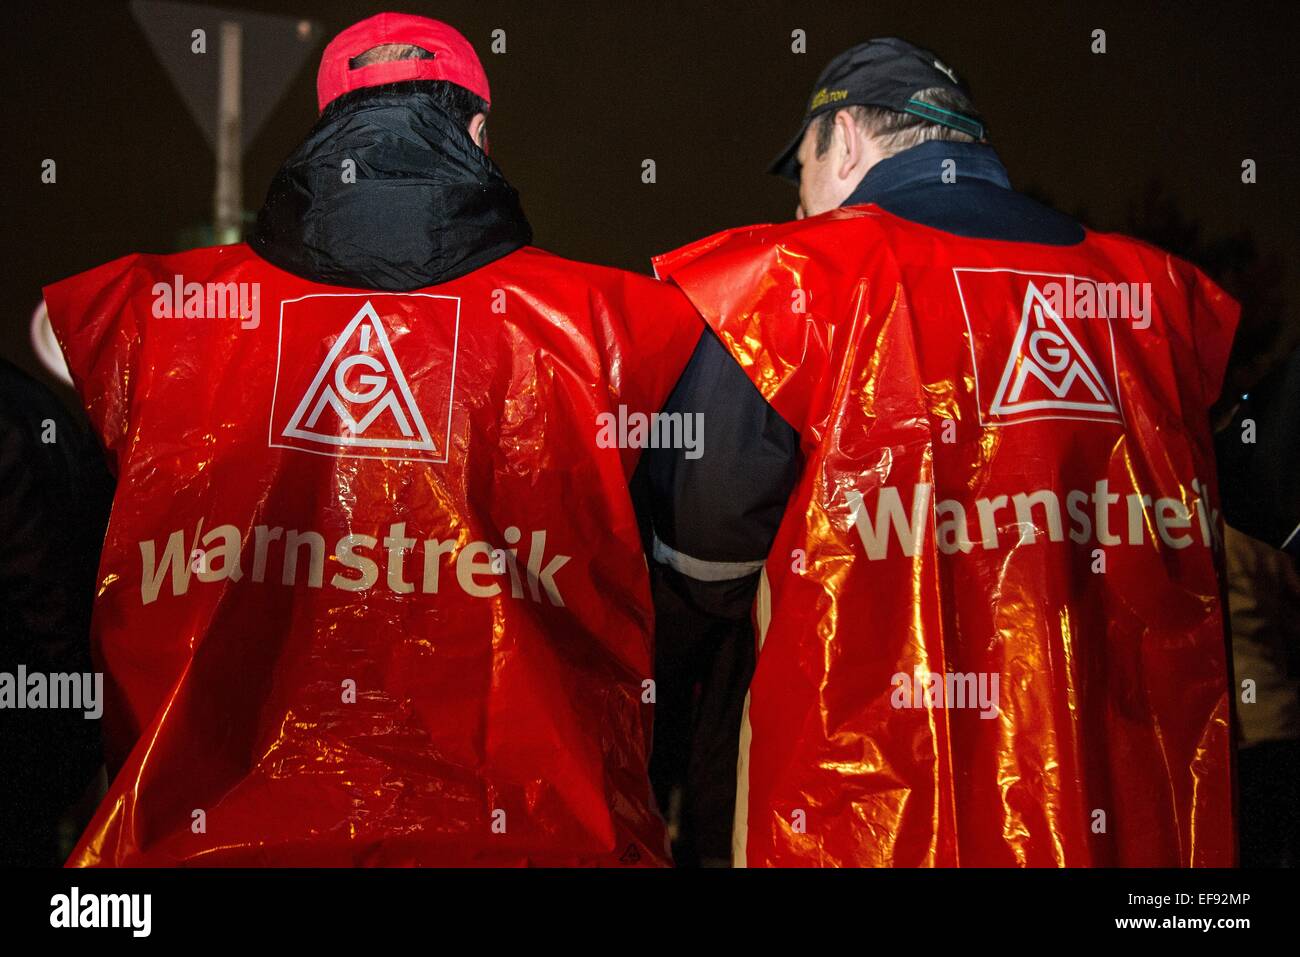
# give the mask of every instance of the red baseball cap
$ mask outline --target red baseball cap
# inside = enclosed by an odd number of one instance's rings
[[[381,13],[354,24],[337,35],[324,50],[317,77],[318,103],[320,109],[339,96],[357,89],[406,80],[443,80],[459,85],[490,103],[490,90],[485,72],[473,48],[461,33],[445,23],[424,17],[393,13]],[[349,61],[370,49],[389,44],[408,44],[417,46],[433,54],[433,59],[411,59],[377,63],[353,69]]]

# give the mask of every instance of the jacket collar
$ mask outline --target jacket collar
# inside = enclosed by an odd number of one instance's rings
[[[955,160],[955,171],[958,181],[975,180],[1010,189],[1010,182],[1005,169],[993,148],[983,144],[942,141],[926,141],[879,162],[869,170],[854,191],[842,205],[857,205],[880,202],[888,194],[923,182],[938,183],[943,161],[949,159]]]
[[[532,235],[515,192],[496,166],[428,93],[404,91],[357,94],[339,109],[328,109],[302,144],[276,174],[248,242],[253,251],[284,270],[320,283],[405,292],[453,280],[530,243]]]

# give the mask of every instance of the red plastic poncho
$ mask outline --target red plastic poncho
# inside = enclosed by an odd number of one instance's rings
[[[274,268],[241,245],[166,256],[132,255],[47,288],[48,311],[87,409],[113,460],[119,482],[100,568],[92,641],[106,680],[105,734],[114,783],[69,863],[79,865],[663,864],[666,838],[647,780],[652,622],[645,563],[627,485],[639,451],[602,442],[601,416],[657,412],[704,327],[679,291],[649,279],[522,249],[464,277],[426,291],[395,294],[317,285]]]
[[[806,464],[768,559],[755,611],[760,649],[742,733],[735,840],[736,862],[758,865],[1228,865],[1234,861],[1229,685],[1219,576],[1221,548],[1207,407],[1217,395],[1238,313],[1236,304],[1189,265],[1124,237],[1094,234],[1072,248],[965,239],[901,220],[875,207],[855,207],[796,223],[724,232],[656,260],[657,272],[683,288],[763,394],[799,433]]]

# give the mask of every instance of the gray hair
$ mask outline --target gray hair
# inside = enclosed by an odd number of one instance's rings
[[[977,142],[976,136],[938,123],[917,115],[874,106],[851,105],[843,108],[875,140],[886,155],[890,156],[927,141]],[[984,125],[982,119],[967,96],[952,88],[936,87],[918,92],[912,99],[944,111],[959,113]],[[830,146],[834,117],[839,111],[831,111],[815,119],[816,139],[816,156],[822,156]]]

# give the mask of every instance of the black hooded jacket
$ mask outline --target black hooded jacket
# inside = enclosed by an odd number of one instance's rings
[[[407,292],[453,280],[530,243],[532,235],[516,193],[493,162],[428,93],[409,83],[356,91],[332,103],[303,142],[275,175],[248,242],[256,253],[285,271],[325,284]]]

